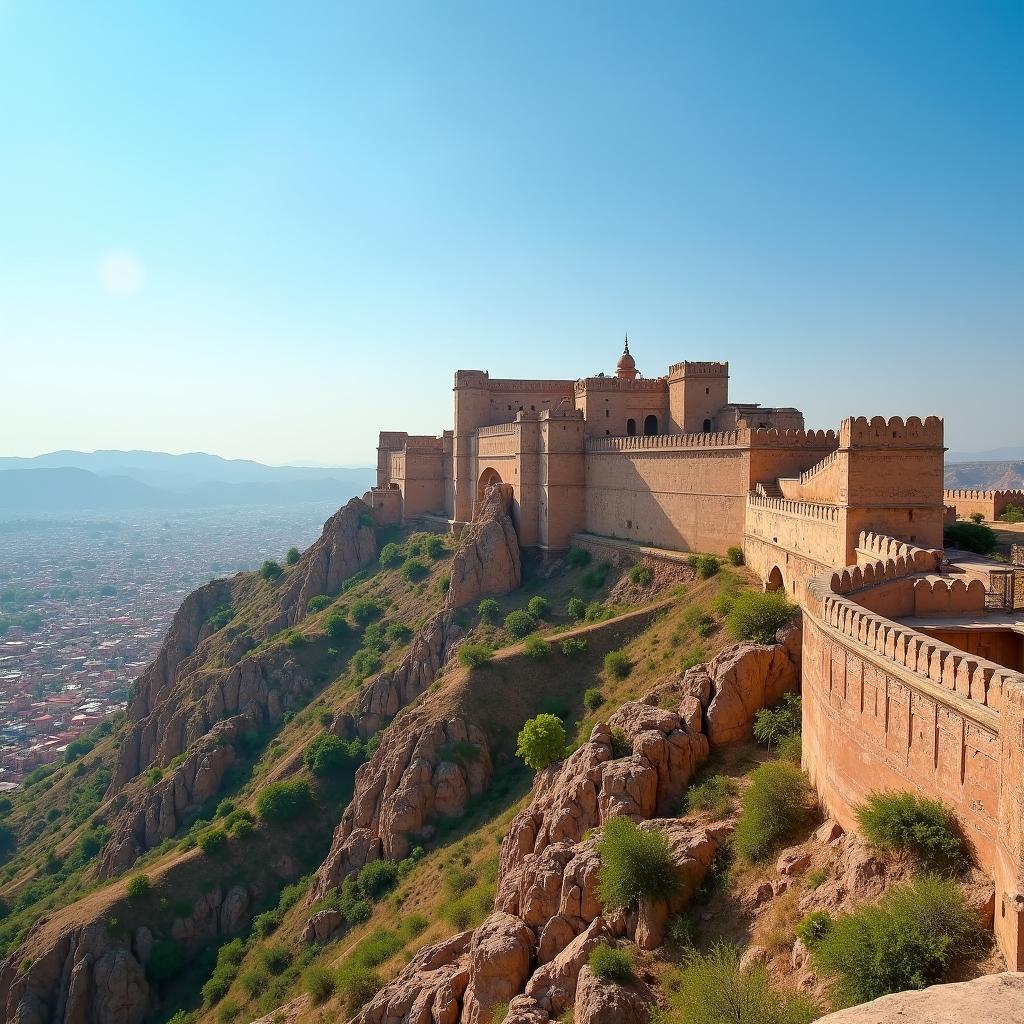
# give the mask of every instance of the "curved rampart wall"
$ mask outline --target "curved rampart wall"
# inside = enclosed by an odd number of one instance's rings
[[[996,884],[996,935],[1012,970],[1024,967],[1021,915],[1024,904],[1024,794],[1021,789],[1024,760],[1024,676],[940,642],[859,604],[877,587],[909,584],[916,597],[918,584],[925,583],[933,594],[936,581],[895,577],[896,561],[864,565],[810,581],[804,606],[803,647],[803,763],[827,811],[849,829],[857,828],[856,809],[875,791],[907,790],[941,801],[954,811],[980,867],[992,875]]]

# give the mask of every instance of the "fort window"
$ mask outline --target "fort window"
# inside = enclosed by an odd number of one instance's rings
[[[651,414],[646,417],[644,421],[644,432],[645,436],[655,436],[658,432],[658,421],[655,415]]]
[[[706,387],[705,391],[706,395],[709,395],[710,393],[710,388],[708,387]]]
[[[703,432],[707,433],[711,432],[711,426],[712,428],[711,420],[706,418],[703,422]]]
[[[636,436],[636,421],[632,418],[627,419],[626,430],[627,436]]]

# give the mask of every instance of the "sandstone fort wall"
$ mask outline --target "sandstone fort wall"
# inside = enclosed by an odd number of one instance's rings
[[[988,521],[995,521],[1010,506],[1024,507],[1024,490],[992,490],[988,491],[968,489],[948,489],[944,491],[944,503],[954,508],[959,518],[966,519],[975,514],[980,514]]]

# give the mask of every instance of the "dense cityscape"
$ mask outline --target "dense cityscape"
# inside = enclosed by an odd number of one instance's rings
[[[154,655],[183,596],[211,578],[258,567],[265,558],[281,559],[291,545],[306,546],[318,535],[325,519],[335,510],[334,503],[310,502],[282,508],[230,508],[173,513],[145,511],[75,516],[38,516],[0,521],[0,790],[16,787],[28,771],[61,758],[69,744],[124,709],[130,683]]]

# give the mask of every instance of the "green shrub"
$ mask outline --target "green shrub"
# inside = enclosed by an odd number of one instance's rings
[[[316,965],[309,968],[304,972],[302,980],[303,988],[309,997],[311,1005],[318,1006],[328,1001],[334,993],[336,984],[335,974],[323,965]]]
[[[493,658],[493,649],[486,644],[481,643],[465,642],[458,649],[458,662],[465,667],[472,669],[480,667],[488,663]]]
[[[375,901],[395,886],[398,879],[398,866],[396,862],[388,860],[375,860],[365,865],[360,871],[357,877],[357,883],[359,890],[366,899]]]
[[[860,830],[872,845],[885,851],[910,853],[926,866],[953,868],[961,867],[966,859],[965,843],[954,814],[939,801],[920,797],[908,792],[872,793],[866,803],[856,809]]]
[[[580,582],[585,589],[594,590],[601,588],[605,583],[611,568],[610,562],[602,561],[581,575]]]
[[[263,968],[253,967],[240,975],[239,980],[240,986],[250,999],[257,998],[267,987],[270,981],[270,976]]]
[[[653,569],[648,565],[641,562],[633,565],[629,572],[629,578],[635,584],[646,587],[652,583],[654,578]]]
[[[569,637],[562,640],[559,645],[561,651],[563,655],[570,658],[574,658],[583,654],[587,649],[587,640],[582,637]]]
[[[598,896],[606,909],[613,910],[628,907],[643,899],[668,900],[679,887],[680,881],[665,834],[659,829],[642,830],[629,818],[619,815],[606,822],[597,845],[601,866],[598,876]]]
[[[985,518],[983,514],[979,512],[975,512],[968,516],[969,521],[976,524],[980,524],[984,523]]]
[[[604,702],[604,696],[599,688],[593,687],[585,690],[583,697],[583,704],[585,709],[592,712],[597,710]]]
[[[804,943],[808,949],[814,949],[831,929],[833,924],[833,919],[827,911],[821,910],[809,912],[795,927],[795,933]]]
[[[800,733],[794,733],[782,740],[777,749],[778,757],[795,765],[800,766],[802,762],[802,738]]]
[[[632,755],[632,743],[627,734],[622,728],[611,728],[611,738],[612,756],[614,760]]]
[[[402,563],[405,557],[404,552],[399,544],[392,542],[387,542],[381,549],[378,560],[380,566],[384,568],[392,568]]]
[[[307,603],[307,613],[314,614],[320,612],[329,606],[332,602],[331,597],[325,594],[320,594],[312,596]]]
[[[222,828],[217,827],[205,830],[198,835],[196,841],[200,849],[206,854],[211,856],[216,854],[225,848],[228,840],[226,831]]]
[[[306,645],[306,637],[302,634],[294,630],[289,630],[285,637],[286,646],[291,649],[296,649]]]
[[[718,945],[705,954],[691,948],[687,954],[672,1001],[675,1019],[691,1024],[809,1024],[820,1016],[821,1012],[813,1002],[798,993],[774,989],[765,965],[757,965],[745,970],[740,969],[738,951],[729,945]]]
[[[351,766],[360,760],[361,747],[357,740],[349,744],[330,733],[324,733],[314,738],[306,748],[303,754],[303,762],[313,775],[322,777],[331,775]]]
[[[1019,523],[1024,522],[1024,506],[1008,505],[999,517],[999,521],[1009,523]]]
[[[628,984],[634,980],[635,975],[632,957],[627,950],[602,944],[597,946],[591,951],[588,962],[591,971],[602,981],[621,984]]]
[[[560,718],[556,714],[542,713],[527,721],[518,735],[517,753],[531,769],[539,771],[565,756],[566,737],[564,727]]]
[[[586,602],[577,596],[574,596],[569,598],[566,604],[566,612],[573,620],[580,621],[584,619],[586,612]]]
[[[241,1006],[233,1000],[225,1000],[217,1010],[217,1016],[218,1024],[232,1024],[238,1017],[241,1012]]]
[[[614,679],[619,680],[625,679],[630,673],[632,668],[632,664],[627,654],[622,650],[615,650],[607,653],[604,658],[604,672]]]
[[[514,611],[507,615],[504,621],[504,627],[509,636],[515,639],[522,639],[534,631],[536,627],[536,620],[528,611],[520,609]]]
[[[399,623],[390,623],[385,630],[385,636],[389,642],[399,645],[406,643],[412,638],[413,631],[409,626]]]
[[[290,820],[307,811],[312,805],[312,796],[308,782],[303,779],[273,783],[265,787],[259,796],[257,804],[259,816],[265,821],[271,823],[279,823]]]
[[[149,959],[146,965],[146,972],[151,981],[159,984],[177,975],[184,966],[184,956],[181,946],[172,939],[159,939],[154,944],[151,950]]]
[[[736,566],[741,566],[745,564],[745,559],[743,549],[737,546],[731,546],[727,548],[726,556],[731,565]]]
[[[492,598],[485,598],[478,603],[477,610],[478,617],[482,622],[493,623],[497,621],[500,610],[498,602]]]
[[[809,787],[806,777],[796,766],[784,761],[774,761],[761,766],[750,774],[750,784],[742,794],[740,815],[734,835],[734,844],[738,853],[749,861],[759,861],[768,856],[780,842],[789,838],[808,820],[810,810]]]
[[[286,564],[290,566],[295,564],[299,561],[300,553],[298,549],[294,547],[289,548],[285,557]]]
[[[439,594],[445,595],[449,592],[451,583],[450,576],[447,575],[439,576],[436,582],[436,588]]]
[[[585,549],[574,547],[569,550],[565,559],[566,565],[572,568],[581,568],[589,564],[591,560],[591,553]]]
[[[612,617],[613,612],[610,608],[606,608],[600,601],[590,601],[586,607],[584,617],[585,621],[589,623],[604,621]]]
[[[466,740],[460,740],[453,743],[443,745],[439,751],[439,759],[446,762],[467,765],[480,760],[481,751],[478,746]]]
[[[729,814],[732,809],[734,799],[738,792],[738,786],[734,780],[725,775],[715,774],[696,784],[690,786],[685,795],[685,808],[688,813],[705,812],[715,820],[719,820]]]
[[[263,562],[259,571],[262,578],[268,582],[276,581],[283,573],[281,566],[276,562],[271,560],[267,560]]]
[[[352,1015],[369,1001],[383,985],[383,981],[378,973],[371,968],[346,963],[339,970],[336,976],[337,982],[337,990],[347,1011]]]
[[[958,522],[944,525],[944,546],[956,548],[984,555],[989,555],[995,550],[998,544],[998,539],[991,527],[979,523],[969,522]]]
[[[537,595],[530,598],[527,605],[527,609],[528,613],[538,620],[545,619],[550,615],[551,608],[550,603],[545,597]]]
[[[323,623],[327,635],[336,640],[342,639],[347,633],[349,629],[349,624],[344,613],[340,609],[335,609],[326,616]]]
[[[763,708],[756,712],[753,727],[754,740],[770,749],[790,737],[799,734],[801,728],[802,710],[801,698],[798,694],[790,692],[783,695],[779,703],[771,708]]]
[[[490,1024],[505,1024],[509,1009],[509,1004],[503,1001],[492,1004],[491,1011]]]
[[[738,642],[751,642],[763,644],[774,643],[777,631],[790,622],[798,611],[798,607],[790,603],[781,591],[758,592],[748,591],[735,596],[726,620],[726,626],[731,638]]]
[[[416,582],[426,577],[430,571],[428,566],[421,559],[415,558],[408,558],[402,563],[401,572],[402,576],[409,582]]]
[[[525,653],[533,659],[542,660],[549,657],[551,653],[551,648],[547,641],[540,635],[535,634],[528,637],[525,642],[524,647]]]
[[[379,617],[382,611],[381,607],[373,598],[364,597],[356,600],[352,606],[352,616],[357,623],[364,625]]]
[[[721,564],[717,556],[706,554],[689,555],[688,563],[695,571],[698,577],[702,579],[708,579],[718,574]]]
[[[130,878],[126,885],[126,896],[131,900],[139,899],[147,895],[151,888],[150,879],[146,874],[140,873]]]
[[[448,550],[444,540],[440,535],[435,534],[431,534],[424,540],[423,549],[425,554],[429,557],[436,560],[444,556]]]
[[[207,622],[210,627],[212,633],[221,629],[230,622],[234,615],[234,608],[229,604],[223,604],[214,609],[208,617]]]
[[[864,906],[835,920],[812,950],[812,961],[816,971],[835,975],[834,992],[840,1005],[864,1002],[892,992],[920,988],[942,981],[952,961],[964,958],[977,933],[976,920],[955,881],[925,874],[910,885],[890,890],[878,904]]]

